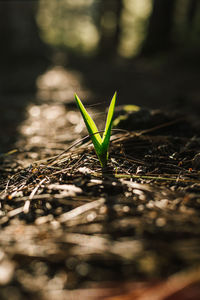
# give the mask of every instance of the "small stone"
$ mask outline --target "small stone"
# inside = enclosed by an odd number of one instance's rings
[[[159,227],[163,227],[166,223],[166,219],[164,218],[158,218],[156,221],[156,225]]]
[[[5,285],[10,282],[13,276],[14,270],[14,264],[7,260],[3,261],[0,265],[0,285]]]

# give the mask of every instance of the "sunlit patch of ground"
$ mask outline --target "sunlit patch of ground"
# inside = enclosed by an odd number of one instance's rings
[[[72,101],[74,97],[75,92],[82,96],[87,97],[91,93],[83,87],[83,81],[82,77],[80,73],[74,71],[70,71],[60,66],[54,66],[45,73],[39,77],[37,81],[38,93],[38,98],[43,101],[47,100],[47,101],[51,100],[63,103],[68,103]]]
[[[50,155],[53,151],[57,153],[65,148],[69,142],[71,142],[75,139],[80,137],[80,134],[83,129],[83,123],[77,112],[75,112],[72,110],[67,110],[63,104],[55,104],[43,104],[39,105],[31,104],[27,107],[27,119],[19,126],[19,130],[21,135],[21,139],[17,141],[17,146],[21,148],[24,144],[26,150],[33,148],[38,149],[36,150]]]
[[[87,101],[87,96],[90,95],[89,91],[84,88],[80,75],[71,71],[68,71],[62,67],[58,66],[55,66],[42,75],[38,77],[37,83],[38,89],[36,102],[30,101],[25,110],[25,119],[18,125],[17,129],[19,137],[15,145],[19,150],[21,152],[26,151],[28,164],[32,160],[36,160],[53,155],[58,154],[68,147],[74,140],[79,139],[86,132],[84,124],[79,112],[77,110],[74,98],[74,92],[78,93],[80,97],[84,97],[85,101]]]

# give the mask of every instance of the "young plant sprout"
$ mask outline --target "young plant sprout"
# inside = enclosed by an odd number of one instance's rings
[[[97,128],[95,123],[86,110],[84,106],[81,101],[75,93],[75,99],[84,121],[94,146],[95,151],[100,162],[102,168],[106,167],[108,158],[108,151],[110,139],[113,120],[113,116],[114,112],[117,93],[115,91],[115,93],[111,101],[107,116],[107,118],[104,132],[102,138]]]

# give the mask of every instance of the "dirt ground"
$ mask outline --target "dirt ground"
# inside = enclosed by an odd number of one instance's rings
[[[3,116],[1,120],[0,193],[0,299],[7,299],[116,299],[169,299],[200,299],[200,293],[200,153],[200,145],[198,111],[200,94],[197,77],[197,70],[192,72],[177,68],[173,69],[174,81],[167,66],[162,67],[169,71],[167,77],[158,67],[152,75],[152,66],[145,65],[145,72],[141,62],[128,70],[123,66],[104,73],[106,69],[104,65],[95,81],[90,66],[85,66],[80,70],[58,66],[51,68],[37,79],[37,94],[4,94],[1,99]],[[142,114],[132,116],[127,123],[121,123],[118,127],[129,131],[125,132],[113,131],[108,168],[102,172],[90,141],[87,139],[72,147],[73,143],[84,137],[87,133],[73,100],[73,95],[76,91],[81,99],[89,99],[87,107],[100,129],[104,127],[105,109],[115,89],[113,85],[117,86],[120,105],[130,103],[150,107],[147,117]],[[106,82],[114,75],[115,80],[106,87]],[[131,82],[135,79],[134,92],[130,92]],[[190,80],[184,94],[181,87]],[[127,80],[120,80],[125,72]]]

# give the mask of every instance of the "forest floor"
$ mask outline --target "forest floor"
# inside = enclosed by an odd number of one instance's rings
[[[114,131],[111,142],[109,163],[107,169],[102,171],[91,144],[88,138],[71,148],[73,144],[87,134],[74,104],[65,98],[72,99],[73,92],[78,90],[81,97],[90,95],[90,91],[78,85],[79,80],[77,74],[69,72],[67,78],[59,66],[38,80],[39,91],[37,100],[28,101],[23,118],[17,128],[18,135],[11,151],[1,154],[0,159],[0,286],[0,299],[49,299],[124,299],[153,300],[200,299],[200,139],[198,129],[185,114],[151,110],[148,119],[140,117],[140,122],[134,121],[125,125],[126,132]],[[87,106],[101,128],[104,113],[95,106]],[[51,87],[56,80],[69,87],[68,91]],[[3,139],[6,145],[8,133],[14,129],[10,127],[5,129]]]

